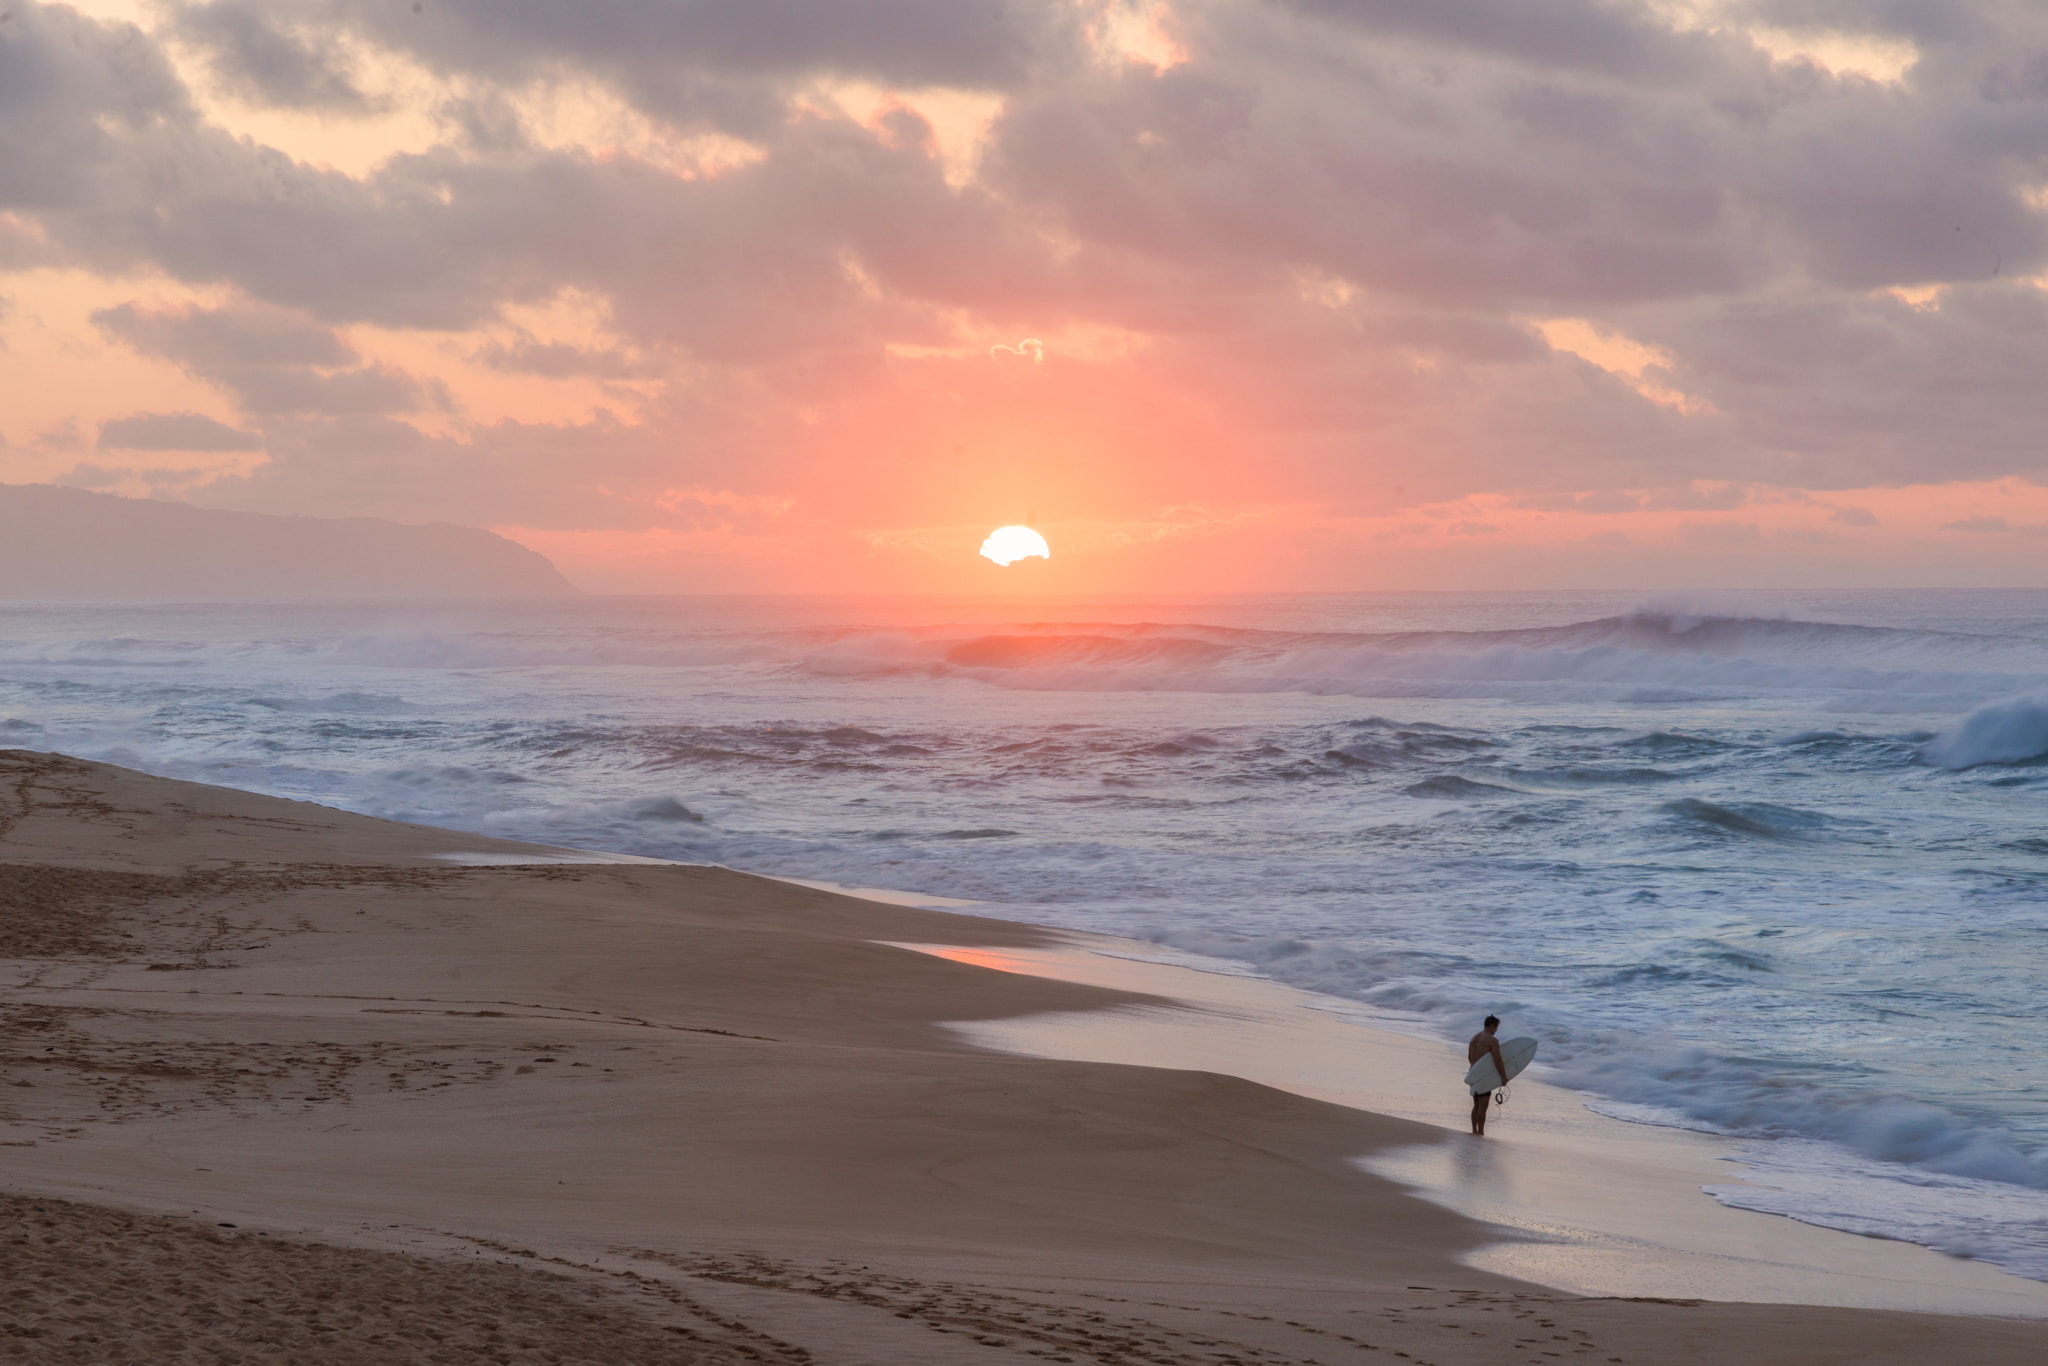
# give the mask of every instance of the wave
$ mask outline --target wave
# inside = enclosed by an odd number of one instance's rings
[[[1659,784],[1678,781],[1682,775],[1667,770],[1640,767],[1608,768],[1587,766],[1544,770],[1515,770],[1508,774],[1519,783],[1532,788],[1564,791],[1641,784]]]
[[[1582,1048],[1553,1069],[1553,1077],[1567,1085],[1664,1111],[1668,1122],[1739,1137],[1823,1139],[1867,1159],[1907,1169],[2048,1191],[2048,1162],[2017,1147],[2005,1133],[1972,1116],[1907,1096],[1858,1090],[1826,1068],[1794,1066],[1784,1061],[1719,1056],[1700,1048],[1650,1048],[1639,1045],[1615,1050]]]
[[[257,673],[326,668],[380,671],[606,668],[738,669],[816,679],[956,678],[1014,690],[1244,692],[1402,698],[1500,698],[1538,702],[1663,703],[1780,695],[1842,710],[1870,712],[1958,711],[2026,691],[2048,670],[2048,638],[1646,609],[1557,625],[1487,629],[1366,631],[1288,630],[1191,622],[988,621],[986,625],[792,626],[750,630],[734,618],[708,623],[649,611],[590,629],[483,616],[437,620],[434,630],[396,619],[383,629],[343,616],[326,632],[289,619],[236,619],[237,638],[202,639],[82,632],[72,640],[0,640],[0,666],[37,672],[175,671],[231,667]],[[1674,730],[1643,736],[1638,747],[1658,760],[1711,757],[1717,742]],[[266,695],[272,705],[296,705],[290,697]]]
[[[1204,666],[1222,662],[1233,653],[1229,646],[1206,640],[1182,637],[1144,636],[1135,638],[1098,635],[1021,636],[984,636],[947,647],[943,656],[947,664],[969,669],[1004,669],[1102,663],[1120,666],[1157,664],[1172,667]]]
[[[1856,1062],[1745,1055],[1663,1037],[1653,1029],[1567,1016],[1554,1009],[1521,1005],[1509,998],[1500,1010],[1545,1039],[1545,1079],[1590,1094],[1589,1107],[1614,1117],[1752,1140],[1742,1157],[1766,1184],[1713,1189],[1725,1203],[1988,1259],[2020,1274],[2048,1280],[2048,1157],[1995,1115],[1897,1093]],[[1406,1033],[1463,1039],[1475,999],[1465,983],[1485,966],[1467,955],[1361,941],[1323,941],[1300,936],[1241,937],[1205,929],[1165,927],[1146,936],[1187,952],[1243,962],[1292,985],[1359,1002],[1369,1023]],[[1653,960],[1615,966],[1587,979],[1597,999],[1654,1003],[1671,995],[1719,996],[1744,981],[1777,978],[1782,965],[1770,951],[1710,937],[1677,946]]]
[[[1422,798],[1459,799],[1519,795],[1509,788],[1468,779],[1451,773],[1431,777],[1410,785],[1403,789],[1406,795]]]
[[[1834,823],[1822,814],[1764,802],[1744,802],[1723,804],[1687,797],[1665,803],[1663,809],[1683,825],[1712,834],[1752,836],[1770,839],[1789,839],[1817,834]]]
[[[1737,742],[1670,732],[1659,731],[1618,742],[1613,748],[1649,754],[1661,760],[1680,761],[1693,758],[1711,757],[1742,748]]]
[[[253,696],[247,699],[250,705],[275,711],[326,714],[381,714],[415,709],[402,698],[394,695],[346,691],[313,697],[289,697]]]
[[[2048,696],[2036,695],[2003,700],[1980,707],[1954,726],[1926,743],[1920,752],[1927,761],[1945,769],[1960,770],[1989,765],[2036,763],[2048,759]]]
[[[683,822],[700,825],[706,821],[704,816],[688,807],[672,796],[663,796],[640,799],[626,804],[624,814],[633,820],[667,822]]]
[[[1746,1184],[1706,1186],[1701,1189],[1731,1207],[1781,1215],[1811,1224],[1868,1236],[1910,1241],[1955,1256],[1986,1260],[2021,1276],[2048,1281],[2048,1198],[2038,1191],[2017,1191],[2007,1182],[1916,1171],[1904,1172],[1889,1164],[1862,1158],[1834,1143],[1788,1139],[1750,1145],[1738,1155],[1749,1169]]]
[[[1814,1143],[1891,1179],[2037,1189],[2048,1154],[2021,1079],[2002,1083],[2008,1021],[2039,995],[2039,877],[2048,866],[2031,792],[1996,785],[2048,781],[2048,599],[2005,640],[1945,628],[1990,616],[1919,610],[1942,629],[1874,629],[1782,618],[1545,608],[1583,619],[1530,630],[1291,629],[1297,623],[1513,623],[1511,611],[1359,606],[1139,624],[975,614],[966,626],[913,603],[883,625],[751,605],[704,625],[709,609],[580,603],[576,617],[376,620],[363,613],[156,615],[78,629],[75,616],[44,614],[0,650],[0,738],[417,822],[563,845],[972,899],[990,913],[1156,940],[1239,961],[1441,1036],[1485,1006],[1542,1036],[1553,1079],[1760,1145]],[[1874,1229],[1963,1249],[1974,1235],[1884,1222],[1878,1197],[1808,1191],[1792,1217],[1875,1220]],[[1482,699],[1448,704],[1346,698]]]
[[[1972,706],[2048,668],[2048,643],[2033,639],[1779,619],[1637,613],[1558,626],[1491,630],[1366,633],[1293,632],[1194,624],[1037,623],[976,635],[926,629],[845,633],[801,651],[790,666],[823,678],[924,674],[969,679],[1004,688],[1034,690],[1273,692],[1392,697],[1508,697],[1522,700],[1670,702],[1791,692],[1847,710],[1904,711]],[[1642,737],[1640,747],[1659,757],[1707,757],[1726,743],[1674,732]]]

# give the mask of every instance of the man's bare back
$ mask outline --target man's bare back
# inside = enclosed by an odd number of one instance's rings
[[[1483,1057],[1491,1056],[1498,1075],[1504,1081],[1507,1076],[1507,1068],[1501,1053],[1496,1033],[1500,1023],[1498,1017],[1490,1015],[1485,1020],[1483,1029],[1472,1037],[1468,1044],[1468,1064],[1475,1064]],[[1493,1096],[1493,1088],[1473,1092],[1472,1134],[1483,1137],[1486,1115]]]

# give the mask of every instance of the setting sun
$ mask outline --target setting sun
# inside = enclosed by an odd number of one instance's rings
[[[992,532],[984,542],[979,553],[996,564],[1006,566],[1016,561],[1033,556],[1050,560],[1049,546],[1042,535],[1028,527],[1014,525],[999,528]]]

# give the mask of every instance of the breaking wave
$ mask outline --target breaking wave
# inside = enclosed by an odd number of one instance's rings
[[[1488,1009],[1543,1037],[1548,1072],[1613,1113],[1742,1136],[1782,1189],[1716,1193],[1733,1203],[1966,1252],[2048,1279],[2036,1203],[2048,1200],[2037,1098],[1998,1084],[2011,1030],[2048,985],[2042,934],[2048,859],[2034,783],[2048,782],[2048,597],[2014,605],[1945,598],[1889,625],[1828,624],[1824,605],[1778,617],[1538,602],[1559,624],[1525,625],[1535,611],[1371,599],[1245,604],[1176,622],[1171,611],[943,614],[908,605],[583,601],[566,607],[385,613],[353,608],[15,609],[0,640],[0,739],[432,825],[982,902],[990,913],[1153,939],[1347,999],[1396,1027],[1462,1039]]]
[[[1954,727],[1926,743],[1922,752],[1929,762],[1954,771],[1982,766],[2034,763],[2048,759],[2048,697],[2038,695],[2000,701],[1980,707]]]
[[[1722,804],[1688,797],[1668,802],[1663,806],[1680,824],[1713,834],[1738,835],[1774,839],[1787,839],[1814,835],[1828,828],[1833,822],[1820,814],[1763,802]]]
[[[1190,625],[1042,624],[983,635],[906,631],[844,634],[801,651],[794,665],[822,677],[925,675],[968,678],[1016,690],[1298,692],[1321,695],[1678,702],[1792,693],[1827,699],[1837,710],[1888,712],[1970,705],[2013,688],[2048,666],[2048,644],[1972,634],[1743,617],[1690,617],[1640,612],[1561,626],[1505,630],[1366,633],[1292,632]],[[1696,736],[1646,738],[1646,750],[1683,749],[1703,743]]]

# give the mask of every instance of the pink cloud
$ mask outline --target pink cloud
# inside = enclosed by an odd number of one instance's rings
[[[1437,580],[1918,573],[1931,582],[2034,573],[2017,552],[2048,467],[2048,219],[2039,206],[2048,105],[2015,55],[2048,46],[2048,20],[2024,7],[1962,4],[1943,22],[1844,7],[1828,21],[1905,64],[1875,76],[1787,55],[1739,29],[1677,22],[1660,6],[1575,0],[1552,6],[1183,0],[1168,7],[1007,4],[1001,17],[941,0],[717,6],[602,0],[567,10],[440,0],[429,9],[228,1],[163,7],[143,30],[25,2],[10,23],[0,125],[0,274],[58,265],[151,285],[93,314],[109,344],[182,370],[222,405],[180,439],[262,446],[258,461],[168,483],[199,502],[510,526],[622,587],[948,584],[954,544],[1008,520],[1067,525],[1098,546],[1045,568],[1108,585],[1194,581],[1337,587]],[[392,143],[352,173],[297,158],[264,140],[307,112]],[[149,447],[189,403],[79,417]],[[560,108],[577,100],[620,126],[564,133]],[[719,147],[716,174],[646,148]],[[0,341],[25,347],[33,318],[0,313]]]

